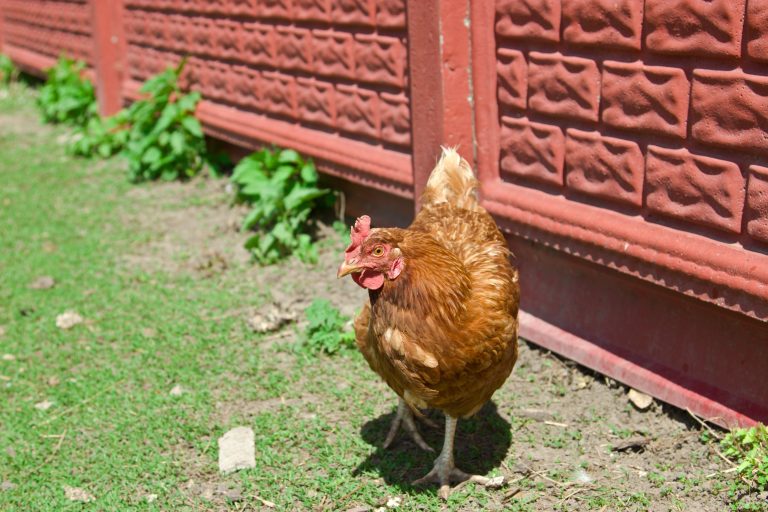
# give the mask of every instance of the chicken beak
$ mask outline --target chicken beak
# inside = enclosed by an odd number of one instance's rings
[[[341,278],[348,275],[352,273],[360,272],[363,268],[350,262],[344,261],[340,266],[337,273],[337,278]]]

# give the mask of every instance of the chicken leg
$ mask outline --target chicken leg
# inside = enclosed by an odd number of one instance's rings
[[[503,477],[491,479],[481,476],[468,474],[455,467],[453,451],[454,447],[454,439],[457,422],[457,418],[452,417],[446,414],[445,435],[444,444],[441,453],[435,461],[432,470],[424,477],[414,481],[412,484],[417,485],[428,483],[437,483],[440,487],[438,494],[442,499],[447,500],[450,493],[450,484],[452,481],[458,483],[469,481],[488,486],[492,485],[499,485],[503,481],[497,481]]]
[[[401,424],[402,424],[413,440],[418,446],[424,450],[434,452],[434,449],[427,444],[421,436],[414,421],[414,415],[411,409],[402,398],[398,397],[399,399],[396,415],[392,422],[390,429],[383,445],[383,448],[386,449],[391,445],[398,431]]]

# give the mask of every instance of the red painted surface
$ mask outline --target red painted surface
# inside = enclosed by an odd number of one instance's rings
[[[638,143],[623,139],[605,136],[596,131],[584,131],[569,127],[566,132],[565,153],[565,161],[569,171],[566,182],[568,188],[593,196],[634,206],[640,206],[642,202],[643,180],[643,155]]]
[[[27,71],[39,74],[63,53],[73,58],[86,61],[89,65],[93,64],[93,52],[91,7],[87,0],[0,0],[0,12],[3,28],[3,51],[14,59],[18,65]]]
[[[198,2],[125,0],[125,26],[128,69],[123,91],[127,97],[135,97],[137,84],[186,54],[190,56],[184,78],[187,87],[201,91],[205,100],[199,112],[211,133],[250,148],[267,142],[293,147],[319,159],[327,160],[332,173],[411,198],[413,177],[410,160],[412,136],[405,2],[395,0],[374,2],[362,1],[328,2],[321,0],[297,2]]]
[[[652,52],[708,56],[722,56],[739,57],[741,49],[741,42],[746,0],[647,0],[645,16],[646,30],[646,45]]]
[[[422,2],[408,2],[409,52],[411,75],[410,87],[412,101],[420,107],[413,110],[412,116],[413,138],[413,165],[415,182],[414,189],[414,196],[417,200],[429,175],[430,164],[443,141],[444,109],[441,52],[440,48],[439,11],[438,0],[426,0]]]
[[[442,144],[454,145],[478,167],[483,201],[507,232],[521,268],[523,334],[531,340],[669,402],[728,425],[768,419],[768,362],[764,345],[768,337],[768,0],[417,0],[0,0],[0,46],[25,70],[40,73],[62,52],[87,60],[96,79],[102,110],[109,113],[138,96],[139,83],[189,54],[183,85],[203,92],[199,113],[208,134],[245,149],[271,143],[294,148],[315,158],[334,185],[348,191],[348,214],[367,210],[397,225],[406,225]]]
[[[473,5],[473,83],[475,87],[478,162],[485,204],[508,230],[521,267],[526,330],[535,341],[670,402],[726,424],[768,419],[768,380],[754,376],[768,374],[764,343],[768,343],[768,281],[767,214],[768,69],[764,65],[762,10],[742,1],[696,0],[568,0],[501,0]]]
[[[93,24],[94,66],[96,70],[96,79],[97,95],[100,105],[100,109],[103,114],[111,115],[119,111],[123,105],[122,89],[125,67],[124,57],[125,53],[125,42],[122,19],[123,13],[122,0],[102,0],[91,3]]]

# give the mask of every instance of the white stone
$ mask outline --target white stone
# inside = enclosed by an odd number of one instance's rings
[[[504,476],[497,476],[491,478],[486,482],[485,487],[491,489],[497,489],[502,487],[505,483]]]
[[[248,427],[237,427],[225,433],[218,441],[219,449],[219,470],[223,473],[227,473],[242,469],[252,468],[255,467],[255,438],[253,430]]]
[[[44,411],[49,409],[53,404],[53,402],[49,402],[47,399],[43,401],[35,404],[34,406],[36,409]]]
[[[395,508],[399,507],[402,503],[402,498],[399,496],[389,497],[386,503],[386,507],[389,508]]]
[[[62,329],[66,330],[71,328],[83,322],[83,318],[77,313],[72,311],[66,311],[56,317],[56,326]]]
[[[634,389],[630,389],[628,393],[628,397],[631,402],[640,410],[644,410],[649,408],[653,402],[653,398],[650,396]]]
[[[80,488],[72,487],[64,485],[64,489],[65,495],[68,500],[73,501],[86,502],[84,503],[90,502],[95,500],[95,497],[86,491]]]

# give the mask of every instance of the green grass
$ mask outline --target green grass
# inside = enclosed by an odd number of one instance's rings
[[[16,486],[0,492],[0,510],[126,510],[188,510],[253,507],[261,505],[254,495],[276,503],[279,510],[310,508],[322,502],[331,509],[377,503],[388,496],[406,494],[408,507],[440,508],[434,489],[416,490],[402,483],[428,470],[432,457],[406,445],[383,456],[377,447],[388,425],[393,396],[382,399],[383,389],[356,352],[335,358],[310,358],[291,352],[291,344],[263,343],[246,329],[242,317],[219,314],[261,302],[265,292],[243,285],[237,271],[214,279],[149,272],[126,265],[124,256],[142,249],[151,236],[127,222],[128,214],[141,208],[141,202],[127,195],[131,189],[118,160],[96,163],[68,156],[58,140],[65,129],[36,126],[33,92],[21,88],[0,102],[0,117],[27,120],[32,126],[0,130],[0,161],[3,183],[0,189],[0,304],[0,354],[11,354],[15,360],[0,360],[0,480]],[[257,468],[224,477],[217,473],[217,438],[231,427],[248,424],[256,433]],[[217,495],[212,501],[188,489],[221,484],[239,487],[244,500],[232,503]],[[56,328],[55,317],[67,310],[77,311],[86,321],[67,331]],[[66,499],[63,486],[81,487],[97,499],[89,506]],[[51,275],[57,283],[51,290],[33,290],[28,285],[41,275]],[[484,492],[469,487],[451,500],[454,505],[474,496],[482,504]],[[54,404],[47,411],[38,410],[34,405],[47,399]],[[180,397],[168,393],[178,383],[185,391]],[[431,442],[439,447],[440,432],[433,432]]]

